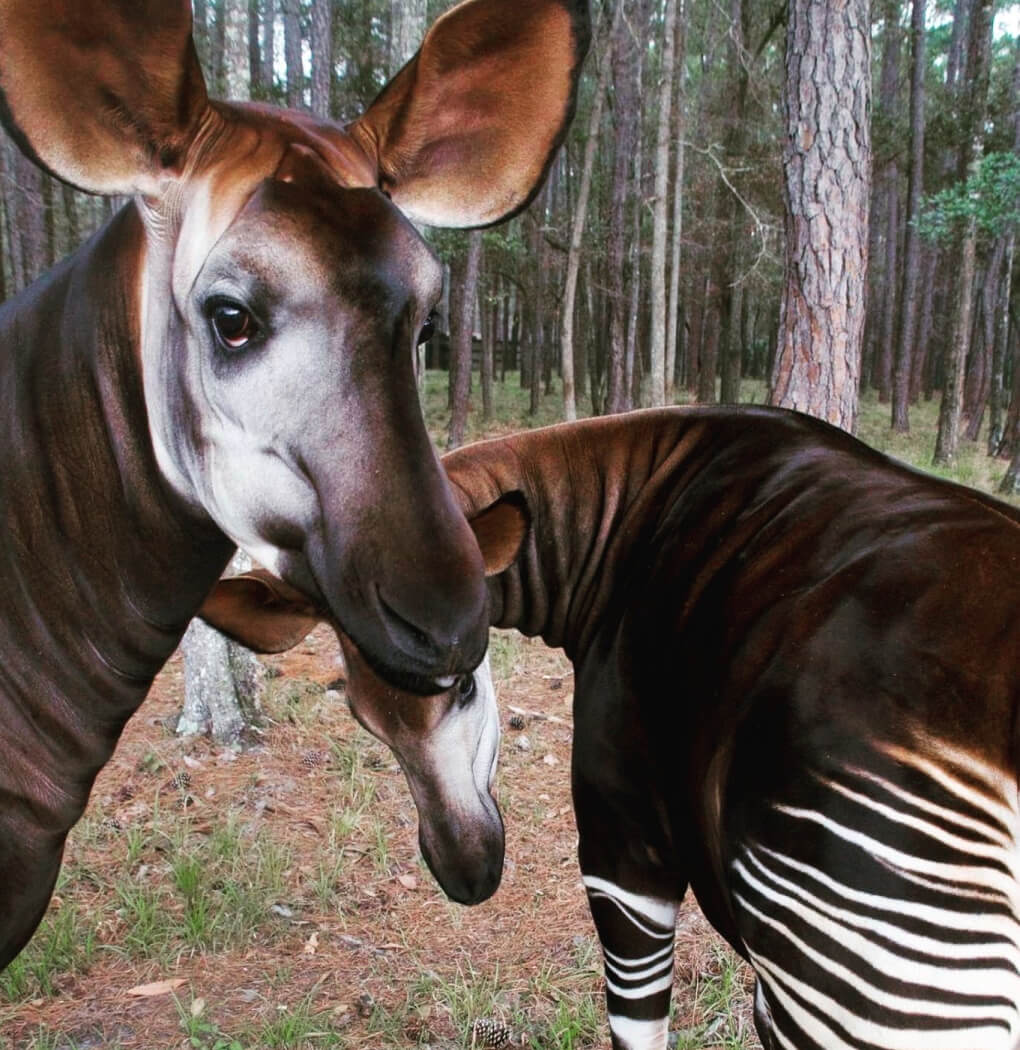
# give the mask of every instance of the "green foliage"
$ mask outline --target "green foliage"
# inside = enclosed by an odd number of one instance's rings
[[[945,241],[955,233],[965,221],[974,218],[981,232],[988,234],[998,234],[1020,222],[1020,157],[1014,153],[996,152],[985,156],[974,174],[963,182],[959,182],[925,199],[918,227],[923,237],[936,241]]]

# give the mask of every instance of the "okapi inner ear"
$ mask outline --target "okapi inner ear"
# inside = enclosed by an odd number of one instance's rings
[[[255,570],[249,573],[219,580],[197,614],[206,622],[240,643],[259,653],[276,653],[285,651],[300,643],[323,618],[301,594],[263,570]]]
[[[209,103],[191,36],[191,0],[162,0],[155,2],[99,0],[0,0],[0,117],[21,148],[38,163],[63,180],[88,191],[106,194],[161,193],[167,179],[177,177]]]
[[[483,557],[486,576],[497,575],[507,569],[517,558],[531,523],[531,515],[524,495],[517,490],[508,493],[468,521],[474,533]]]
[[[580,67],[589,43],[587,0],[465,0],[438,19],[426,36],[420,50],[384,89],[366,113],[347,128],[378,165],[381,187],[414,222],[453,228],[491,225],[521,210],[537,192],[573,115]]]

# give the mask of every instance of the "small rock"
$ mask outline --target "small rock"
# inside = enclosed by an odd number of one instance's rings
[[[524,751],[529,751],[531,748],[531,744],[530,739],[525,735],[521,735],[515,742],[517,749]]]
[[[372,996],[368,993],[362,993],[358,998],[356,1009],[359,1016],[363,1018],[367,1018],[371,1016],[375,1008],[375,1002]]]

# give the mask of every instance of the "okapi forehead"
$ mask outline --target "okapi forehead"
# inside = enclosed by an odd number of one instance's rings
[[[174,261],[174,287],[182,291],[190,287],[206,257],[267,180],[283,181],[305,190],[315,189],[317,196],[353,188],[366,188],[376,186],[376,168],[350,135],[334,125],[317,123],[298,114],[255,105],[216,103],[217,117],[194,152],[194,167],[186,183],[187,197],[170,199],[165,220],[169,230],[179,226]]]

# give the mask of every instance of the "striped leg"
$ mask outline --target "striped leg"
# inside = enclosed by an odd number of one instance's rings
[[[604,956],[607,999],[613,1050],[665,1050],[673,967],[674,928],[678,903],[631,891],[605,878],[584,872],[583,879]]]

